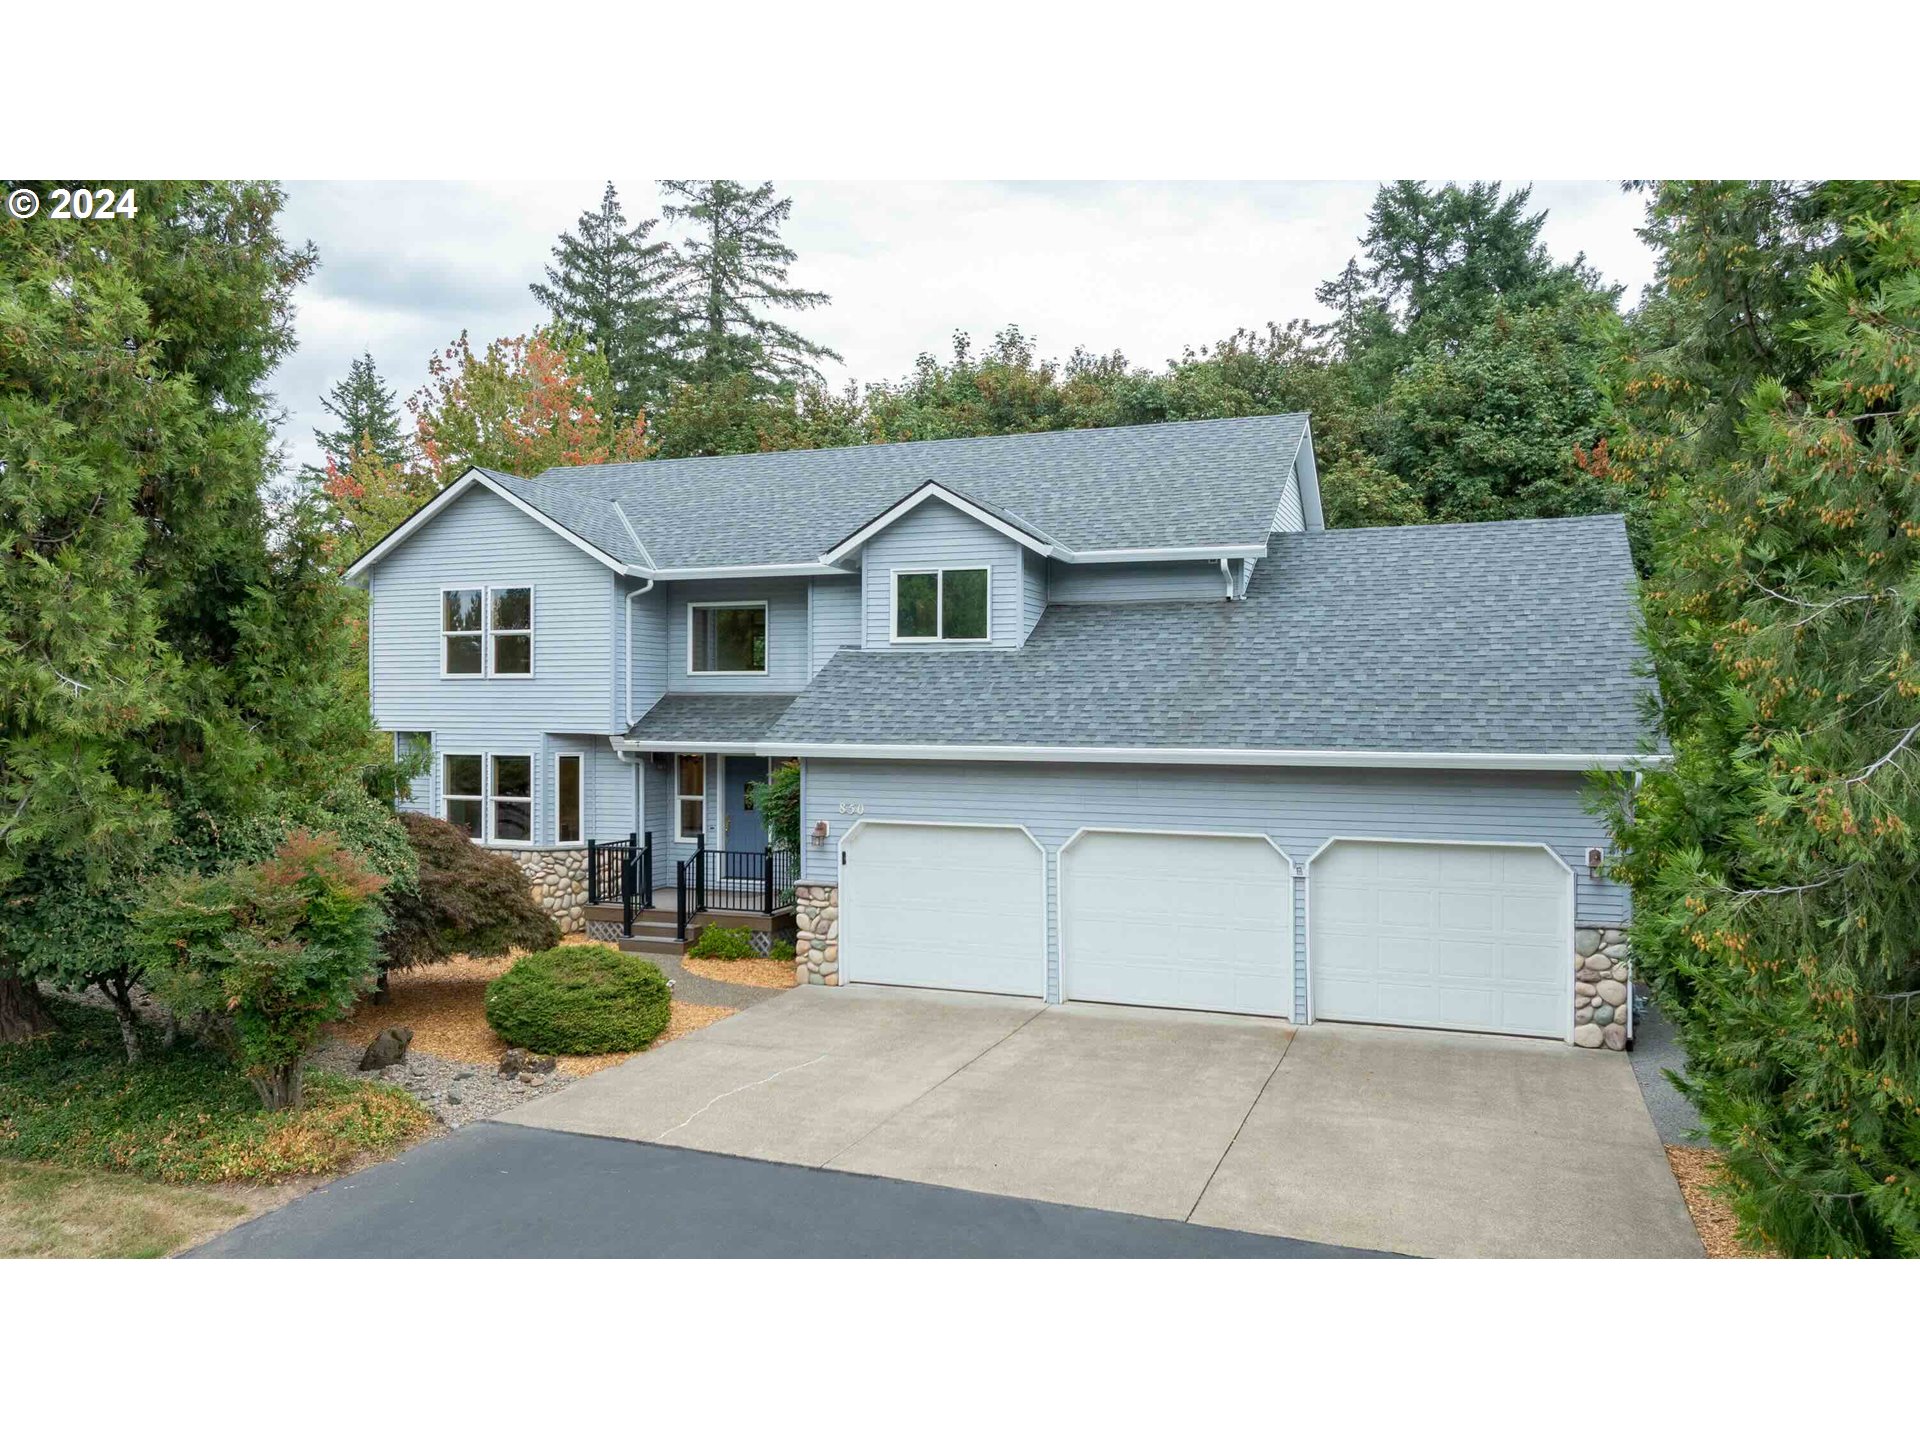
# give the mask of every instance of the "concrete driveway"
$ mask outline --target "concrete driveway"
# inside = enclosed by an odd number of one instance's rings
[[[514,1124],[648,1142],[1355,1247],[1437,1256],[1688,1256],[1702,1253],[1626,1057],[1534,1041],[1334,1025],[1300,1028],[1257,1019],[865,987],[803,987],[498,1118]]]

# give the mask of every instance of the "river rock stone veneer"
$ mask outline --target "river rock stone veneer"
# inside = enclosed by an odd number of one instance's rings
[[[832,882],[802,881],[796,886],[795,943],[796,983],[838,986],[838,903],[837,884]]]
[[[543,849],[518,849],[506,851],[529,877],[535,902],[556,921],[562,933],[578,933],[586,930],[587,876],[587,853],[584,847]]]
[[[1625,931],[1621,928],[1594,925],[1575,928],[1575,1027],[1572,1041],[1578,1047],[1619,1051],[1627,1048],[1631,968]]]

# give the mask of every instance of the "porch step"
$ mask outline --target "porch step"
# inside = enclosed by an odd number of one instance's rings
[[[636,928],[636,934],[618,940],[618,948],[624,952],[648,955],[657,955],[681,958],[684,954],[685,946],[670,932],[663,937],[638,933]]]

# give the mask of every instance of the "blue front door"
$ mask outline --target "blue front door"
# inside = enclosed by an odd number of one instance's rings
[[[726,829],[724,845],[730,854],[727,864],[728,878],[754,877],[760,874],[759,857],[766,845],[766,832],[763,818],[751,802],[748,793],[749,784],[765,784],[769,776],[768,761],[765,757],[729,756],[723,759]],[[751,860],[741,857],[739,852],[749,852]]]

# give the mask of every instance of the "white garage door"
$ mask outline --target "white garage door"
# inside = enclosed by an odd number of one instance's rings
[[[1572,1023],[1571,877],[1555,857],[1541,848],[1341,841],[1311,860],[1309,871],[1309,957],[1314,1013],[1319,1018],[1565,1038]]]
[[[843,981],[1041,996],[1045,985],[1044,855],[1035,841],[1019,828],[861,822],[842,845],[840,963]]]
[[[1061,850],[1062,998],[1290,1017],[1293,1009],[1292,887],[1289,861],[1262,838],[1097,832],[1083,832]]]

